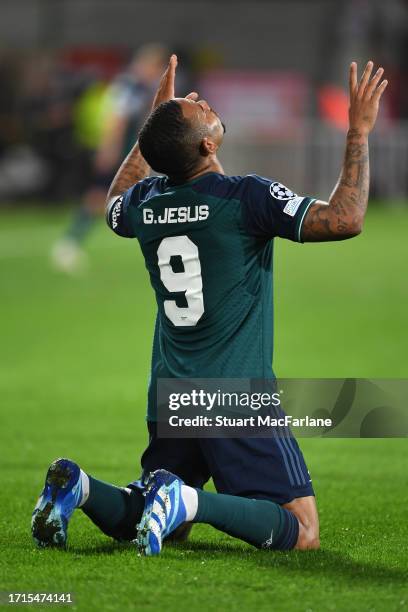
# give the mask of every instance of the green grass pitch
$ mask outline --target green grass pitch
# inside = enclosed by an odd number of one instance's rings
[[[380,612],[408,609],[407,479],[408,467],[408,440],[301,440],[314,483],[320,511],[322,549],[311,553],[278,553],[256,550],[206,526],[195,526],[189,543],[166,547],[160,558],[139,558],[131,545],[119,545],[102,535],[80,511],[72,517],[68,551],[35,550],[29,533],[30,515],[50,460],[60,456],[70,456],[97,477],[123,485],[139,475],[139,457],[146,441],[144,410],[154,312],[154,300],[136,242],[118,239],[100,224],[89,240],[90,270],[75,280],[57,275],[49,266],[48,251],[67,219],[67,212],[25,211],[1,213],[0,235],[2,358],[0,377],[1,402],[0,591],[73,592],[78,610],[264,610],[316,612],[336,610]],[[345,243],[302,246],[279,241],[275,255],[275,368],[279,376],[346,377],[407,377],[408,213],[400,209],[372,207],[362,237]]]

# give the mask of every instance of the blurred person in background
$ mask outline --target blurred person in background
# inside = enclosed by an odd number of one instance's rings
[[[152,96],[167,61],[168,53],[163,45],[154,43],[142,46],[132,59],[127,69],[114,80],[103,97],[99,109],[95,108],[99,115],[100,133],[93,164],[92,181],[84,195],[82,204],[75,214],[65,234],[53,247],[51,254],[53,263],[58,270],[68,273],[74,273],[82,268],[86,260],[83,244],[84,240],[98,217],[103,215],[107,191],[122,159],[130,150],[133,145],[135,137],[148,113]]]

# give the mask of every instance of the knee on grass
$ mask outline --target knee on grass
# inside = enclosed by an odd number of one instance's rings
[[[318,529],[314,526],[309,526],[307,527],[299,523],[299,534],[297,542],[295,548],[297,550],[316,550],[320,548],[320,542],[319,533]]]

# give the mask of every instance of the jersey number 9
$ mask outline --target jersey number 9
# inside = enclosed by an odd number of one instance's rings
[[[202,284],[201,267],[198,248],[187,236],[166,237],[162,240],[157,251],[161,282],[169,292],[176,293],[184,292],[188,307],[178,307],[175,300],[164,300],[164,307],[165,314],[175,326],[195,326],[203,315],[204,311],[203,288]],[[170,263],[171,257],[181,257],[184,268],[183,272],[174,272]]]

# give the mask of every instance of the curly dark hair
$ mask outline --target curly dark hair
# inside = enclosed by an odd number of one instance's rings
[[[199,162],[200,154],[200,146],[205,133],[205,126],[193,126],[191,122],[184,117],[180,104],[174,100],[170,100],[159,105],[146,120],[140,131],[138,139],[140,150],[144,158],[154,171],[167,175],[177,182],[181,182],[193,172]]]

